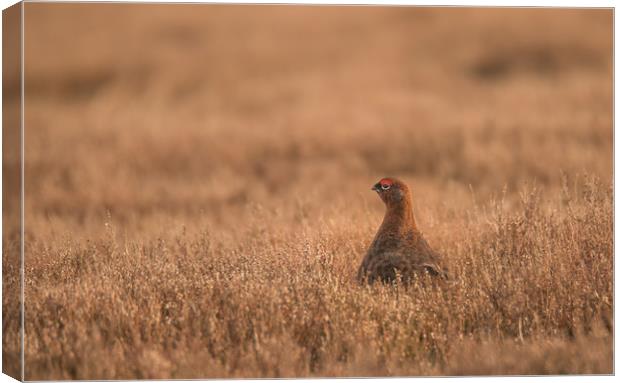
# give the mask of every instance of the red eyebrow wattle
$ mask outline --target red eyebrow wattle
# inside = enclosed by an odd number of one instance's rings
[[[390,179],[388,178],[384,178],[379,181],[379,183],[382,185],[392,185],[393,183],[394,182]]]

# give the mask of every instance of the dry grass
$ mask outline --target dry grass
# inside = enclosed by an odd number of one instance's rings
[[[86,379],[501,374],[612,373],[613,216],[612,211],[611,11],[596,10],[267,7],[80,5],[30,4],[26,4],[26,379]],[[380,221],[383,207],[368,188],[382,176],[400,176],[412,186],[417,218],[430,243],[443,253],[456,283],[441,287],[358,286],[353,276]],[[4,323],[17,320],[14,302],[3,300]],[[3,261],[14,244],[5,235]],[[4,285],[16,283],[5,272]]]

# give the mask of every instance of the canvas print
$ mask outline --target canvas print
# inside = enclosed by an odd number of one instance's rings
[[[28,380],[66,380],[613,374],[613,9],[596,8],[515,8],[96,3],[32,3],[3,11],[5,60],[3,64],[3,373]],[[23,27],[23,53],[18,43]]]

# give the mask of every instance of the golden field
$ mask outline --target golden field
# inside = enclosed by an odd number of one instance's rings
[[[56,4],[27,3],[25,10],[25,191],[25,379],[87,379],[534,374],[609,374],[613,372],[612,10],[372,7]],[[383,216],[383,204],[369,188],[384,175],[403,178],[413,190],[416,218],[429,243],[442,254],[454,282],[443,286],[360,286],[354,281],[358,266]],[[16,332],[5,331],[18,323],[18,302],[3,297],[4,369],[17,368]],[[10,292],[17,284],[13,255],[19,244],[7,226],[3,237],[4,289]]]

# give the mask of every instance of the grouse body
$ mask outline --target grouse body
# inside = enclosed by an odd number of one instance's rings
[[[413,214],[411,193],[406,184],[394,178],[383,178],[371,189],[376,191],[386,206],[386,212],[382,223],[358,271],[358,279],[359,283],[380,281],[386,283],[390,283],[399,279],[405,283],[409,283],[417,276],[428,275],[432,277],[446,278],[446,272],[439,266],[440,260],[440,255],[431,248],[417,227]]]

